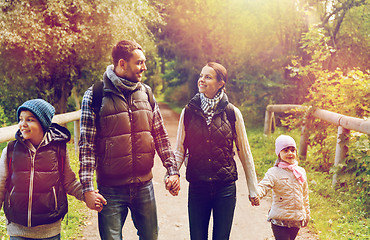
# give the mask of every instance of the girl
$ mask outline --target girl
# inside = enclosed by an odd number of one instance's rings
[[[298,166],[298,161],[296,143],[292,137],[285,135],[281,135],[276,139],[275,146],[275,152],[278,158],[275,163],[274,167],[270,168],[265,175],[263,180],[258,185],[259,197],[262,198],[267,194],[268,190],[272,189],[273,197],[272,207],[271,208],[268,215],[268,220],[271,224],[272,230],[274,235],[277,240],[294,240],[296,237],[300,228],[306,226],[310,217],[310,212],[308,194],[308,187],[306,173],[303,168]]]
[[[0,161],[0,208],[4,202],[4,210],[7,220],[7,231],[11,240],[32,239],[44,239],[55,240],[60,239],[61,225],[62,219],[68,210],[67,193],[83,201],[82,187],[71,168],[66,150],[66,144],[70,139],[70,134],[67,129],[55,123],[51,123],[55,110],[53,106],[41,99],[34,99],[25,102],[17,109],[17,118],[19,122],[19,129],[16,134],[16,140],[9,143],[2,153]],[[101,202],[97,201],[96,206],[101,208]]]
[[[227,70],[220,64],[211,62],[202,68],[198,81],[199,93],[194,96],[182,112],[180,118],[175,155],[179,170],[187,155],[187,161],[186,178],[189,182],[188,199],[188,209],[191,240],[208,240],[208,229],[211,213],[213,217],[213,240],[224,240],[229,238],[232,225],[236,201],[236,187],[235,182],[238,177],[234,155],[233,142],[235,141],[238,148],[237,152],[243,166],[251,199],[253,205],[259,205],[253,200],[257,199],[257,182],[254,164],[246,133],[244,122],[240,110],[230,103],[224,90],[224,86],[227,82]],[[175,195],[179,188],[174,187]],[[166,187],[171,188],[168,183]]]

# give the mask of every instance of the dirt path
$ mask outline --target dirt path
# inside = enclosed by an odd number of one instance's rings
[[[166,171],[157,155],[156,156],[153,171],[153,182],[155,190],[159,227],[159,240],[186,240],[190,239],[187,213],[187,195],[188,183],[185,178],[185,170],[183,167],[180,171],[181,190],[178,197],[174,197],[165,190],[163,182],[163,177]],[[249,202],[248,197],[248,191],[244,174],[240,161],[236,160],[239,174],[239,179],[237,182],[237,203],[235,211],[233,226],[230,239],[233,240],[268,240],[273,239],[270,225],[266,220],[268,211],[271,204],[271,197],[265,197],[261,202],[260,207],[252,207]],[[160,104],[161,111],[170,139],[173,149],[175,144],[179,116],[171,110],[164,104]],[[85,240],[93,240],[100,239],[97,224],[97,213],[87,210],[91,216],[83,233]],[[125,240],[133,240],[138,238],[130,216],[128,216],[123,229],[123,235]],[[318,239],[306,229],[302,229],[296,239],[299,240],[314,240]]]

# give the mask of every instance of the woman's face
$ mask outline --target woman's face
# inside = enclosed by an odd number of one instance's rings
[[[204,66],[202,70],[199,77],[198,82],[198,88],[199,92],[204,94],[207,98],[214,98],[219,89],[223,87],[225,83],[223,82],[225,81],[217,81],[217,75],[214,69],[208,66]]]

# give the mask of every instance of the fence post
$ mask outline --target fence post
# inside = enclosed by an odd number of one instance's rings
[[[345,160],[348,151],[348,147],[346,144],[346,139],[347,139],[350,132],[350,130],[342,127],[343,126],[338,126],[337,142],[336,147],[335,157],[334,166],[337,166]],[[337,174],[336,172],[333,176],[332,186],[335,187],[337,180]]]
[[[265,117],[264,130],[264,134],[268,136],[271,134],[272,125],[274,116],[274,112],[271,111],[267,111],[266,109],[265,113]]]
[[[74,138],[75,152],[78,157],[79,148],[78,141],[79,143],[80,131],[80,120],[76,120],[75,122],[74,120]]]
[[[299,156],[300,160],[306,160],[307,154],[308,139],[309,137],[307,127],[307,123],[302,127],[301,132],[300,142],[299,149]]]

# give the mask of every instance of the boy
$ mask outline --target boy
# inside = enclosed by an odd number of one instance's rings
[[[55,123],[51,123],[55,110],[51,104],[41,99],[34,99],[24,102],[17,110],[17,119],[19,123],[19,129],[16,134],[16,140],[9,143],[2,153],[0,161],[0,208],[4,204],[4,210],[7,220],[7,230],[10,240],[27,239],[49,239],[53,240],[60,239],[61,225],[62,219],[68,210],[67,193],[80,200],[84,200],[81,183],[76,178],[70,166],[66,145],[71,136],[67,129]],[[97,201],[95,205],[102,207],[101,202]]]

